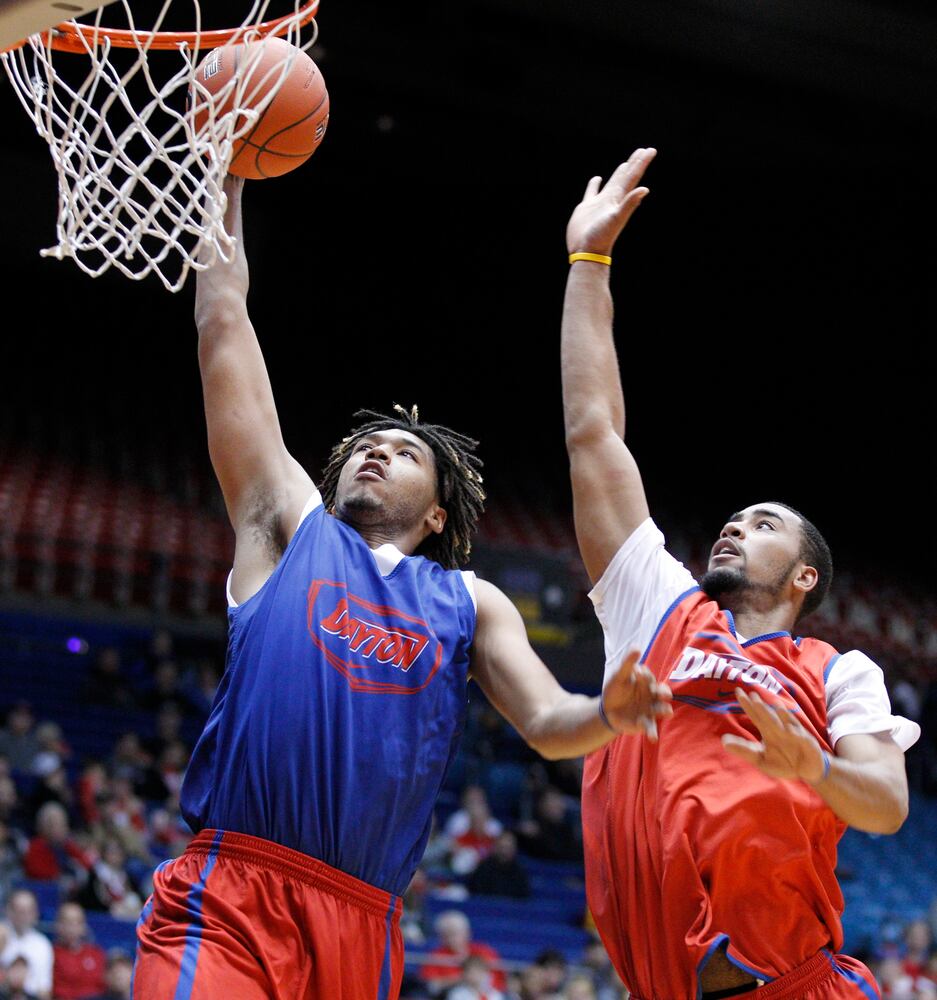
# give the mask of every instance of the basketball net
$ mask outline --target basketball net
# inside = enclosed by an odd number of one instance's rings
[[[58,180],[57,244],[40,251],[42,257],[69,258],[93,278],[113,267],[135,281],[154,273],[171,293],[180,290],[190,269],[203,270],[232,258],[235,240],[224,231],[225,198],[222,187],[236,139],[248,133],[290,72],[291,60],[262,75],[252,73],[259,56],[242,60],[237,72],[212,96],[195,78],[202,50],[253,41],[271,33],[281,36],[304,51],[315,43],[317,31],[313,18],[319,0],[293,0],[293,13],[264,22],[270,0],[257,0],[240,27],[224,32],[202,31],[198,0],[193,0],[195,32],[161,31],[173,0],[165,0],[153,28],[141,31],[135,24],[128,0],[120,0],[127,20],[126,30],[101,27],[102,7],[90,23],[66,22],[2,54],[3,64],[19,98],[51,152]],[[207,109],[198,132],[193,126],[194,111]],[[311,23],[311,37],[301,42],[300,28]],[[155,50],[175,49],[160,58],[150,58]],[[75,52],[91,61],[89,71]]]

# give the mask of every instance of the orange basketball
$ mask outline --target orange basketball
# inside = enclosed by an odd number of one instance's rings
[[[286,76],[273,98],[247,132],[233,143],[233,156],[228,169],[231,174],[250,179],[261,179],[282,175],[298,167],[313,154],[324,137],[329,117],[329,96],[321,73],[313,60],[302,50],[281,38],[269,37],[259,41],[213,49],[196,68],[196,83],[215,96],[240,68],[244,74],[244,82],[225,94],[214,114],[220,116],[234,107],[235,96],[240,93],[239,106],[252,109],[260,105],[280,80],[288,58],[293,57]],[[198,91],[195,98],[194,128],[198,133],[208,117],[209,108],[204,94]],[[241,131],[245,123],[241,118],[236,124],[236,131]]]

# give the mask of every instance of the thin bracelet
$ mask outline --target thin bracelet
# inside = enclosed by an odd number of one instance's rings
[[[571,264],[577,261],[587,261],[604,264],[609,266],[613,263],[611,256],[588,252],[577,252],[569,255],[569,263]]]
[[[609,730],[610,730],[618,735],[618,732],[611,723],[604,708],[604,691],[600,694],[599,705],[599,713],[600,717]]]
[[[829,775],[831,768],[831,757],[829,753],[821,748],[821,754],[823,761],[823,772],[822,777],[815,783],[818,784],[825,780]]]

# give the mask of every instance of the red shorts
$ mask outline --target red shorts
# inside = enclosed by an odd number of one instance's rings
[[[815,956],[790,972],[753,991],[737,995],[731,1000],[880,1000],[881,995],[871,972],[860,962],[848,956],[835,954],[824,949]]]
[[[159,867],[154,874],[154,890],[140,917],[132,991],[133,1000],[397,1000],[403,971],[403,943],[399,928],[401,901],[396,897],[301,853],[253,836],[205,829],[194,838],[182,856]]]

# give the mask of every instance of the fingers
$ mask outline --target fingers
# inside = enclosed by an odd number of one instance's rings
[[[625,656],[615,676],[622,679],[617,682],[623,684],[624,678],[628,678],[631,685],[635,685],[640,681],[646,684],[653,697],[668,701],[672,700],[672,692],[668,686],[657,682],[652,672],[640,661],[641,653],[637,650],[631,650]]]
[[[598,176],[594,176],[588,181],[582,200],[585,200],[596,195],[600,189],[602,178]]]
[[[780,735],[785,728],[785,717],[789,717],[790,713],[780,713],[761,699],[759,695],[753,692],[750,694],[737,687],[735,693],[739,704],[745,713],[757,727],[763,736],[774,735]]]
[[[641,653],[635,649],[627,653],[614,677],[610,680],[605,690],[605,708],[626,731],[643,732],[652,743],[658,740],[658,721],[673,714],[671,689],[666,685],[658,683],[650,670],[640,662]]]
[[[635,671],[639,664],[640,660],[640,652],[636,650],[631,650],[625,656],[619,668],[618,674],[621,675],[634,677]]]
[[[619,196],[623,197],[635,191],[636,186],[640,181],[645,171],[656,155],[656,148],[639,148],[632,153],[628,160],[618,166],[606,185],[606,190]],[[648,189],[643,189],[645,195]]]
[[[765,754],[765,745],[760,742],[750,740],[730,734],[723,734],[722,743],[726,751],[756,767],[761,768]]]

